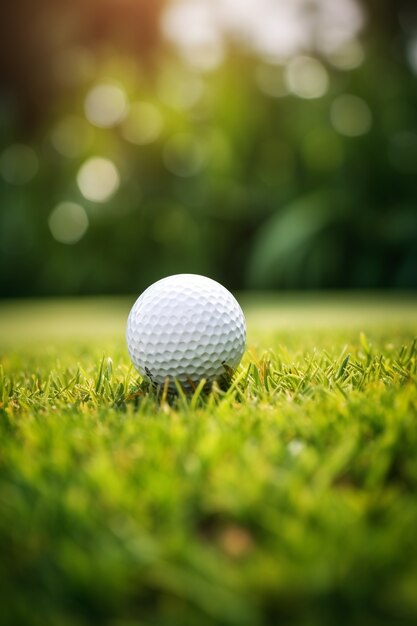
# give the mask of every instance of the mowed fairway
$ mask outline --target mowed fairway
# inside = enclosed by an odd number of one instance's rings
[[[133,299],[108,299],[4,303],[0,306],[0,624],[39,626],[205,626],[336,625],[413,625],[417,623],[417,376],[417,298],[338,294],[334,295],[240,297],[248,322],[248,349],[230,389],[169,400],[145,391],[129,362],[124,341],[124,324]]]

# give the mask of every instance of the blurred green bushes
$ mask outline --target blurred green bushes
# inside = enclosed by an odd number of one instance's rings
[[[0,101],[0,292],[2,296],[136,292],[163,275],[179,272],[205,273],[235,288],[417,287],[417,83],[407,51],[414,40],[399,24],[394,34],[368,29],[362,36],[363,59],[350,69],[317,53],[296,56],[297,67],[269,62],[230,42],[224,61],[209,71],[194,70],[164,43],[155,49],[152,64],[112,48],[100,49],[100,54],[79,49],[68,66],[76,77],[62,94],[49,103],[43,119],[24,132],[16,119],[16,108],[5,91]]]

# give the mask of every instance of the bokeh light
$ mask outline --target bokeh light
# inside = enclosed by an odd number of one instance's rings
[[[118,124],[125,117],[128,107],[126,96],[123,90],[118,86],[110,83],[97,85],[91,88],[86,97],[84,106],[86,117],[93,125],[104,128],[109,128]]]
[[[365,52],[361,43],[357,39],[352,39],[333,51],[329,52],[327,56],[328,61],[337,69],[347,71],[355,69],[361,65],[365,58]]]
[[[145,145],[153,142],[159,137],[163,127],[163,118],[158,108],[153,104],[146,102],[134,102],[131,105],[127,116],[122,125],[122,134],[125,139],[130,142],[139,145]]]
[[[55,240],[61,243],[68,244],[75,244],[84,236],[89,226],[89,222],[87,214],[84,208],[79,204],[72,202],[62,202],[55,207],[48,218],[48,222],[51,233]]]
[[[301,98],[310,99],[318,98],[324,95],[327,90],[329,81],[327,71],[321,62],[314,58],[304,55],[293,58],[287,65],[285,74],[287,87],[293,94]]]
[[[82,195],[87,199],[94,202],[105,202],[111,198],[117,190],[120,184],[120,178],[118,170],[116,166],[110,159],[99,157],[92,157],[83,163],[77,174],[77,182]]]
[[[325,54],[331,54],[344,46],[358,35],[364,24],[364,15],[361,6],[354,0],[339,0],[335,2],[327,0],[299,0],[292,2],[285,0],[202,0],[178,0],[168,4],[162,19],[162,29],[167,38],[176,45],[184,57],[192,61],[194,54],[198,58],[201,49],[221,50],[224,39],[230,38],[239,44],[243,44],[265,60],[271,62],[283,62],[307,50],[318,50]]]
[[[416,36],[410,39],[408,43],[407,50],[407,55],[410,66],[414,73],[417,74],[417,34]]]
[[[162,17],[161,23],[162,29],[167,39],[178,46],[183,57],[190,65],[202,70],[211,70],[218,66],[223,60],[223,47],[221,37],[216,20],[209,3],[199,0],[183,0],[168,5]]]
[[[185,48],[182,52],[183,57],[190,67],[199,71],[213,71],[224,62],[225,54],[224,46],[219,38],[213,38],[212,40],[201,43],[197,46],[189,49]]]
[[[364,100],[354,95],[348,94],[343,94],[334,100],[331,107],[331,121],[336,131],[348,137],[357,137],[365,134],[370,130],[372,123],[372,115],[369,107]]]
[[[259,0],[255,3],[250,0],[227,0],[223,2],[217,2],[218,12],[225,31],[233,34],[236,39],[242,41],[265,60],[271,62],[282,62],[304,49],[309,40],[309,24],[303,9],[302,3],[294,3],[270,0]]]
[[[332,55],[354,40],[361,31],[365,22],[365,17],[363,9],[360,3],[354,0],[316,0],[309,5],[312,7],[311,16],[311,26],[315,31],[314,39],[318,50],[325,55]],[[304,10],[309,4],[308,0],[304,1]]]
[[[27,2],[26,31],[15,3],[7,3],[16,25],[3,59],[5,84],[0,97],[0,267],[9,264],[7,273],[22,279],[0,278],[0,286],[6,295],[21,295],[32,284],[43,293],[70,292],[77,281],[56,278],[42,269],[44,265],[59,264],[69,251],[63,246],[42,245],[50,240],[45,209],[65,198],[85,206],[90,221],[87,240],[73,270],[83,275],[84,291],[129,292],[170,271],[194,271],[228,279],[230,287],[301,287],[415,286],[417,261],[413,229],[401,229],[401,246],[388,237],[383,225],[415,210],[416,194],[413,177],[417,172],[417,42],[417,12],[407,0],[401,0],[388,11],[360,0],[162,0],[95,3],[93,12],[88,2],[67,3],[64,13],[56,10],[54,0],[47,0],[39,25],[32,4]],[[269,222],[278,224],[270,241],[271,265],[261,284],[248,278],[250,259],[265,255],[258,238]],[[302,247],[293,246],[285,256],[285,272],[274,255],[275,241],[290,240],[290,225],[306,232]],[[138,264],[138,250],[153,262],[135,278],[125,269]],[[83,262],[104,266],[100,287],[81,266]],[[357,169],[366,170],[366,193],[358,193]],[[112,256],[108,260],[103,251],[103,241],[112,238]],[[363,220],[376,226],[369,231],[370,244],[363,239]],[[314,259],[307,272],[300,257]],[[290,217],[297,206],[306,206],[294,220]],[[335,191],[344,202],[328,198]],[[315,189],[320,200],[308,200]],[[354,260],[348,255],[353,245],[356,251]]]
[[[39,160],[35,151],[29,146],[22,144],[13,144],[5,149],[0,156],[0,172],[4,180],[8,183],[15,185],[22,185],[27,183],[33,179],[37,172],[39,167]]]

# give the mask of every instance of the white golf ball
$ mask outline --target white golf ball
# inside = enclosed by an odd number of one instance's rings
[[[128,351],[134,366],[141,375],[156,385],[164,385],[167,378],[170,389],[175,390],[175,379],[179,382],[183,389],[190,391],[203,379],[211,382],[235,370],[239,363],[245,350],[246,332],[245,318],[239,304],[231,293],[217,282],[204,276],[189,274],[181,274],[168,277],[158,281],[146,289],[135,302],[128,317],[126,334]]]

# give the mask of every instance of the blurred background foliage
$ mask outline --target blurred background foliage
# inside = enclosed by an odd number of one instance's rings
[[[417,8],[416,2],[363,0],[77,0],[15,0],[0,6],[0,294],[4,296],[137,292],[152,281],[173,272],[205,273],[233,288],[415,288],[417,284]]]

